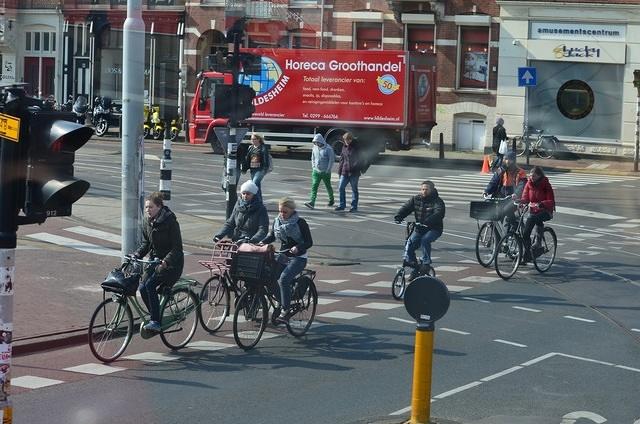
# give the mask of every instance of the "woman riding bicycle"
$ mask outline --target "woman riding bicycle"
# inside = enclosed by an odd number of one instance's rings
[[[250,180],[243,183],[240,189],[241,195],[233,210],[231,215],[226,221],[222,228],[213,238],[214,243],[225,237],[229,237],[233,242],[246,240],[250,243],[257,243],[263,239],[267,235],[269,224],[269,218],[266,208],[257,195],[259,188],[255,183]]]
[[[552,215],[555,208],[555,201],[554,192],[552,187],[542,168],[538,166],[534,166],[529,173],[529,177],[521,197],[521,203],[529,203],[529,212],[524,224],[524,228],[522,232],[523,239],[523,243],[525,250],[523,262],[526,263],[532,259],[532,249],[534,253],[540,247],[540,238],[536,238],[536,243],[532,247],[530,237],[534,226],[536,226],[538,234],[542,234],[543,228],[543,222],[552,219]]]
[[[143,241],[134,254],[138,258],[143,258],[148,252],[150,257],[160,259],[161,263],[154,269],[148,269],[143,276],[139,288],[142,299],[149,311],[152,320],[144,326],[145,330],[157,332],[161,331],[159,297],[156,288],[162,284],[173,285],[182,274],[184,263],[182,240],[180,228],[175,215],[163,202],[163,195],[159,192],[153,192],[145,200],[145,216],[142,227]]]
[[[440,237],[443,231],[443,221],[445,214],[445,202],[440,198],[433,182],[427,180],[421,183],[420,194],[412,197],[401,207],[393,219],[399,223],[413,211],[416,223],[420,224],[406,241],[404,255],[403,259],[406,265],[415,268],[409,279],[413,279],[418,273],[418,268],[416,260],[415,250],[420,246],[422,247],[422,266],[430,266],[431,262],[431,243]]]
[[[262,240],[260,244],[268,244],[278,239],[281,243],[280,250],[285,252],[279,254],[276,260],[282,264],[286,264],[279,277],[281,313],[277,321],[286,322],[290,316],[291,286],[296,276],[305,269],[307,262],[307,251],[313,244],[310,230],[306,221],[297,214],[295,201],[287,197],[278,200],[278,215],[274,220],[272,227],[268,235]]]

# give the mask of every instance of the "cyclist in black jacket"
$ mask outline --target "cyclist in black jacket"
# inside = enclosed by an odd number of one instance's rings
[[[431,265],[431,243],[436,240],[442,235],[443,229],[443,221],[445,214],[445,203],[439,196],[437,189],[432,181],[427,180],[421,183],[420,194],[412,197],[402,206],[394,217],[395,221],[399,223],[410,214],[414,213],[416,223],[423,225],[416,226],[415,230],[406,242],[404,256],[405,265],[410,266],[417,270],[417,265],[415,251],[418,247],[422,247],[422,265]]]

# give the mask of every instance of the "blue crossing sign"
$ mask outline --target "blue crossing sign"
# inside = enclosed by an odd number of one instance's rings
[[[518,86],[520,87],[537,86],[537,75],[535,67],[518,67]]]

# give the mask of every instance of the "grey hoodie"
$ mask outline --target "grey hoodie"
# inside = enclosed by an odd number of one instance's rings
[[[328,146],[322,135],[316,134],[313,141],[323,146],[314,145],[312,152],[311,159],[312,169],[322,173],[330,173],[335,159],[335,154],[332,147]]]

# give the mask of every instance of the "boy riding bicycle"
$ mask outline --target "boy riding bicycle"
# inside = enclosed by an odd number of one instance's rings
[[[403,257],[405,266],[409,266],[415,269],[411,273],[410,279],[414,278],[421,272],[420,268],[431,266],[431,243],[436,240],[442,235],[443,229],[443,222],[446,207],[444,201],[440,198],[433,182],[427,180],[421,183],[420,194],[410,198],[399,210],[394,217],[394,220],[399,223],[410,214],[413,212],[415,217],[415,222],[422,225],[417,225],[414,231],[405,243],[405,249]],[[415,251],[418,247],[422,247],[422,258],[421,262],[422,266],[418,267]]]

